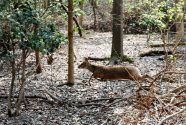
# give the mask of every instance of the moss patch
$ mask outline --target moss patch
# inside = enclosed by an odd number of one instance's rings
[[[129,57],[125,56],[124,56],[122,60],[122,61],[127,62],[128,60],[129,63],[133,63],[135,61]]]
[[[154,56],[165,55],[165,52],[163,51],[151,51],[153,50],[143,53],[140,54],[139,57],[150,56]],[[170,52],[169,50],[168,54],[172,54],[171,50]]]

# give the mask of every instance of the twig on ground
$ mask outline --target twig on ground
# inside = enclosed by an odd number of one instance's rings
[[[111,58],[107,57],[103,58],[92,57],[88,57],[89,60],[93,60],[100,61],[109,60]]]
[[[121,97],[118,97],[114,98],[100,98],[92,100],[86,100],[92,102],[99,101],[103,101],[113,99],[121,99]]]
[[[180,111],[168,116],[162,120],[160,121],[158,125],[159,125],[163,124],[163,122],[181,113],[185,111],[186,109],[185,107],[184,109],[180,110]]]
[[[48,91],[46,89],[42,91],[46,92],[46,93],[53,99],[61,103],[62,103],[64,102],[60,99],[54,96]]]
[[[95,102],[100,101],[110,100],[121,99],[120,97],[115,97],[117,98],[101,98],[90,100],[91,99],[83,100],[79,100],[71,102],[73,103],[81,103],[82,104],[87,102],[87,104],[91,102]]]
[[[163,44],[153,44],[149,45],[149,47],[163,47],[165,45]],[[178,46],[179,45],[186,45],[186,42],[179,42]],[[174,43],[168,43],[167,46],[174,46],[176,44]]]
[[[171,91],[171,93],[176,93],[182,89],[186,89],[186,85],[183,85],[179,87],[174,89],[174,90]]]
[[[46,100],[49,100],[47,98],[42,96],[35,95],[27,96],[29,95],[25,96],[25,98],[38,98]],[[9,97],[7,95],[3,96],[2,94],[0,97],[0,98],[4,98],[7,99]],[[12,98],[18,98],[18,96],[12,96]]]
[[[106,124],[108,119],[114,116],[119,116],[129,113],[133,113],[144,112],[146,112],[141,110],[137,110],[135,111],[128,111],[118,114],[116,114],[108,116],[108,117],[102,125],[105,125]]]
[[[164,73],[167,74],[171,74],[169,75],[176,74],[186,74],[186,72],[176,72],[172,71],[168,71]]]
[[[116,101],[105,106],[108,107],[109,107],[114,104],[124,100],[125,101],[127,101],[127,98],[123,98],[121,99]]]
[[[173,104],[178,107],[185,106],[186,106],[186,100],[182,100],[184,101],[181,101],[177,103]]]
[[[78,105],[78,107],[89,106],[93,106],[93,105],[97,106],[101,106],[105,107],[105,105],[100,103],[88,103],[84,104]]]

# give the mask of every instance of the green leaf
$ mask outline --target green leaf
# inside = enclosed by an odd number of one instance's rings
[[[43,49],[42,53],[45,54],[47,54],[49,52],[45,49]]]
[[[68,41],[70,40],[66,39],[63,41],[67,44],[70,42]]]
[[[78,29],[78,27],[75,27],[74,29],[75,33]]]

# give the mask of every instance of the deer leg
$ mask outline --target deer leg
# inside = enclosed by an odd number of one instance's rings
[[[142,79],[140,80],[145,81],[146,81],[150,83],[151,83],[153,82],[149,80],[149,79],[154,80],[155,79],[147,74],[146,74],[141,77]],[[150,78],[148,79],[146,78]]]
[[[148,78],[153,80],[155,79],[147,74],[146,74],[142,77],[144,78]]]
[[[93,73],[89,79],[89,85],[91,86],[90,82],[92,78],[93,75]]]
[[[146,81],[150,83],[152,83],[152,81],[148,80],[150,79],[145,78],[141,81]]]

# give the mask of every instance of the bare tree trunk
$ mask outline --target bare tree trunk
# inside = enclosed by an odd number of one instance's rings
[[[12,117],[11,104],[11,99],[13,91],[14,84],[15,80],[16,69],[15,68],[15,59],[13,58],[11,58],[10,61],[12,68],[12,76],[11,85],[9,90],[8,103],[8,113],[9,117]],[[15,54],[14,45],[13,47],[13,56]]]
[[[47,7],[47,0],[44,0],[43,2],[44,6],[43,4],[45,10]]]
[[[182,11],[181,12],[177,12],[175,17],[176,19],[175,18],[176,28],[176,40],[174,48],[172,54],[173,52],[173,55],[176,53],[178,44],[180,43],[178,42],[181,42],[184,37],[184,25]],[[182,8],[181,0],[175,0],[175,5],[178,10],[182,10],[182,9],[181,6]]]
[[[68,38],[69,42],[68,51],[68,80],[67,84],[72,85],[74,84],[74,57],[73,42],[73,0],[68,0],[68,5],[69,3],[68,8]]]
[[[75,16],[74,15],[73,19],[78,28],[79,34],[81,38],[82,36],[82,34],[81,29]],[[66,8],[62,3],[61,6],[65,11],[65,13],[66,11],[68,15],[68,10]],[[63,2],[61,1],[60,1],[61,3]]]
[[[36,61],[36,67],[37,65],[36,71],[37,73],[41,73],[42,71],[41,64],[40,63],[39,50],[37,50],[35,51]],[[38,24],[35,25],[34,33],[36,36],[37,25]],[[36,0],[34,0],[35,2],[35,6],[34,6],[36,10],[37,6]]]
[[[96,25],[97,21],[96,16],[96,9],[94,3],[95,2],[91,2],[93,3],[93,7],[94,19],[94,30],[95,32],[97,28]],[[94,0],[92,0],[92,1],[93,1]]]
[[[179,12],[177,13],[178,17],[178,19],[176,15],[176,42],[179,42],[183,39],[184,35],[184,28],[183,15],[180,14],[183,12]],[[180,7],[181,7],[181,8],[179,8],[177,9],[182,10],[182,4],[181,1],[182,0],[175,0],[175,5],[178,5]]]
[[[79,24],[82,28],[83,23],[82,25],[83,20],[83,16],[82,14],[79,18]],[[81,5],[79,6],[80,10],[83,10],[83,2],[81,0]]]
[[[37,50],[35,51],[36,61],[36,67],[37,65],[36,71],[37,73],[41,73],[42,71],[41,64],[40,63],[39,50]]]
[[[25,67],[26,59],[26,53],[24,48],[22,51],[22,75],[21,82],[21,86],[18,99],[17,101],[15,113],[15,116],[18,116],[19,114],[19,113],[21,102],[23,98],[24,94],[25,80],[25,71],[26,65]]]
[[[123,0],[114,0],[113,5],[113,37],[112,42],[111,59],[110,64],[112,65],[116,64],[118,59],[120,59],[120,61],[123,57]]]
[[[47,0],[47,6],[50,6],[50,0]]]
[[[184,36],[183,40],[185,40],[186,42],[186,20],[184,20],[183,24],[184,22]],[[186,3],[185,1],[184,8],[184,15],[186,15]]]
[[[94,20],[94,31],[96,31],[97,27],[96,28],[97,23],[96,25],[97,22],[96,13],[97,4],[96,6],[96,1],[95,0],[91,0],[89,1],[91,5],[93,10]]]

